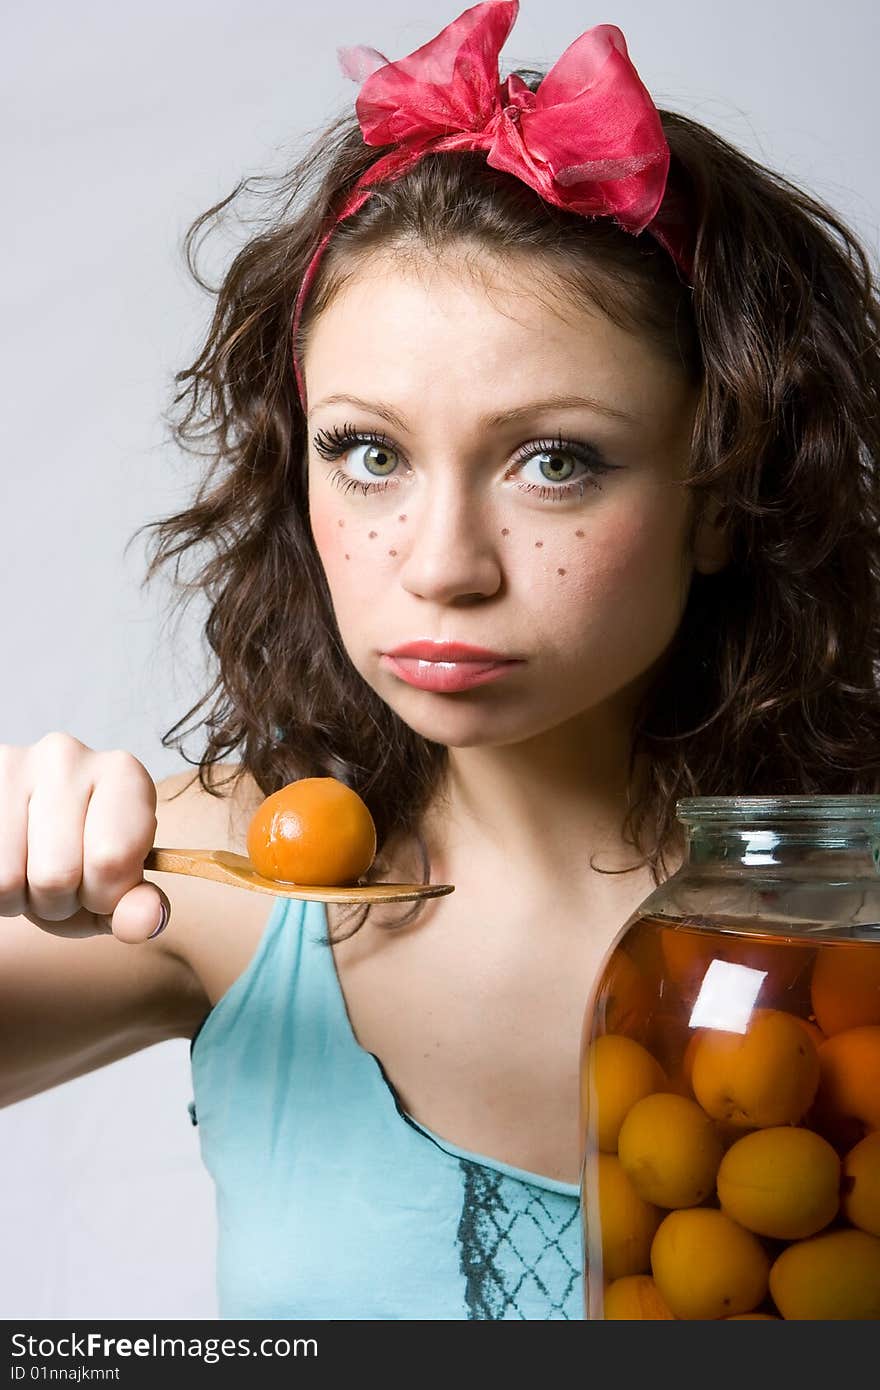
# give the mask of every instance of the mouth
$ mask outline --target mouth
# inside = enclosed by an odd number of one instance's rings
[[[416,658],[430,662],[501,662],[521,659],[501,652],[456,641],[418,639],[389,650],[386,654],[394,658]]]
[[[457,693],[501,679],[523,664],[523,658],[506,656],[488,649],[455,642],[436,642],[421,640],[407,643],[381,655],[380,664],[404,682],[416,688],[437,693]]]

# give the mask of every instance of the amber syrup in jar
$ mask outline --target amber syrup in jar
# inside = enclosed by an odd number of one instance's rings
[[[880,1319],[880,796],[694,797],[676,803],[688,837],[684,863],[626,922],[605,959],[586,1011],[581,1047],[582,1211],[585,1313],[587,1319]]]

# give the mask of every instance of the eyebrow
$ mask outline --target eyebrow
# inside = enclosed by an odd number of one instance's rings
[[[484,428],[494,428],[546,410],[560,409],[587,408],[616,420],[631,424],[639,423],[635,417],[594,398],[562,394],[551,396],[484,417],[479,423]],[[390,407],[379,402],[370,402],[352,395],[337,393],[326,397],[312,407],[313,411],[323,406],[340,403],[353,405],[380,416],[400,430],[407,429],[404,420]]]

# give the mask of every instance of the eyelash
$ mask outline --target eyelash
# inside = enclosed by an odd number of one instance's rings
[[[568,452],[589,469],[589,473],[572,482],[550,485],[521,483],[517,486],[524,492],[538,495],[542,500],[566,500],[574,495],[583,496],[587,485],[601,491],[598,477],[616,470],[616,466],[607,463],[593,446],[566,439],[560,434],[554,438],[534,440],[526,451],[515,462],[524,464],[541,452]],[[352,447],[363,444],[373,444],[397,452],[393,443],[385,434],[369,431],[359,431],[347,424],[340,428],[319,431],[313,439],[314,448],[324,459],[331,461],[339,458]],[[360,489],[364,495],[385,491],[395,481],[391,478],[369,482],[350,477],[338,468],[330,476],[330,481],[346,493],[353,489]]]

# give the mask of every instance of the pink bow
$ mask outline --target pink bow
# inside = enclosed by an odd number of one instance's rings
[[[405,58],[391,62],[375,49],[359,46],[337,49],[343,73],[362,85],[355,108],[365,143],[396,147],[368,168],[351,190],[333,225],[354,213],[368,198],[372,186],[407,172],[427,151],[485,150],[488,165],[515,175],[553,205],[590,217],[609,214],[628,233],[647,231],[668,251],[688,281],[692,273],[688,230],[678,210],[662,205],[671,157],[657,110],[630,60],[622,31],[612,24],[595,25],[573,42],[546,74],[534,93],[514,74],[500,84],[497,59],[518,15],[519,0],[487,0],[465,11],[434,38]],[[295,337],[306,295],[333,227],[324,236],[304,275],[292,320]],[[298,361],[293,358],[301,399],[305,406],[305,389]]]
[[[554,204],[584,215],[611,214],[627,232],[641,233],[657,212],[664,194],[670,155],[655,105],[631,63],[623,34],[615,25],[596,25],[573,42],[547,73],[534,94],[515,74],[499,86],[498,57],[518,15],[519,0],[488,0],[469,9],[420,49],[395,62],[364,46],[337,50],[342,71],[356,81],[365,79],[355,105],[365,143],[399,147],[370,167],[370,183],[406,172],[426,150],[487,150],[487,164],[517,176]]]

